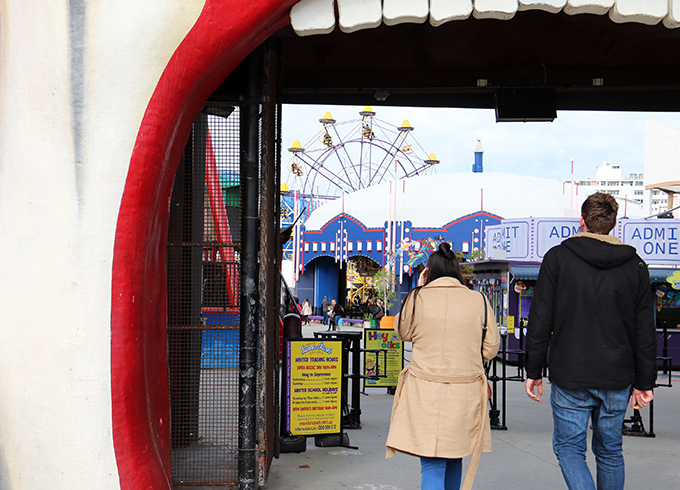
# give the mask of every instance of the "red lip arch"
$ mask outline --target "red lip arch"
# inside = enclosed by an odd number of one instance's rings
[[[297,0],[208,0],[196,23],[173,55],[162,75],[143,117],[131,159],[116,229],[113,259],[111,327],[112,428],[121,490],[171,489],[168,381],[165,324],[166,310],[165,251],[170,196],[177,167],[193,121],[208,97],[228,74],[257,46],[275,31],[290,22],[288,11]]]

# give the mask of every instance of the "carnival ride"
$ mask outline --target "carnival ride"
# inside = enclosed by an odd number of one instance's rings
[[[288,150],[292,155],[286,166],[288,171],[287,177],[281,187],[281,223],[283,227],[292,225],[296,218],[305,210],[300,223],[305,221],[313,211],[326,202],[340,198],[344,195],[391,180],[402,179],[435,172],[438,161],[434,153],[427,153],[415,138],[413,126],[406,119],[399,127],[376,117],[376,112],[367,105],[359,114],[361,118],[337,122],[328,111],[319,121],[322,127],[304,146],[296,139]],[[291,260],[299,235],[299,229],[293,235],[293,239],[284,249],[284,259]]]
[[[304,147],[296,140],[287,150],[293,154],[288,164],[289,175],[287,181],[288,187],[299,190],[302,196],[320,199],[336,199],[343,193],[351,193],[395,177],[406,178],[426,173],[432,170],[438,161],[433,153],[427,154],[413,135],[414,129],[406,119],[399,127],[377,118],[371,107],[367,106],[360,113],[360,118],[337,123],[329,111],[319,121],[323,126]],[[395,162],[398,175],[395,176]]]

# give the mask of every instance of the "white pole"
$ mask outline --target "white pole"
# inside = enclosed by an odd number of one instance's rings
[[[299,245],[298,224],[296,223],[293,230],[293,256],[294,280],[296,283],[299,279],[298,264]],[[293,219],[295,220],[298,214],[299,210],[298,200],[297,177],[296,175],[294,178],[294,196]]]
[[[405,197],[405,178],[402,182],[402,199],[401,222],[401,236],[400,243],[403,243],[404,237],[404,219]],[[400,254],[399,282],[401,285],[403,281],[404,258],[404,254],[403,250]]]
[[[397,228],[398,221],[397,214],[397,186],[398,182],[397,175],[397,167],[398,163],[396,159],[394,161],[394,193],[392,207],[393,205],[393,223],[392,246],[392,250],[394,254],[396,252]],[[395,254],[394,259],[394,273],[397,274],[397,258]],[[390,286],[392,286],[392,281],[390,277]]]
[[[392,241],[391,245],[393,253],[395,252],[396,248],[396,235],[398,219],[397,218],[397,182],[398,184],[397,175],[397,161],[395,158],[394,163],[395,168],[394,173],[394,192],[392,205],[393,207],[393,227]],[[396,269],[396,257],[395,259],[395,271]]]
[[[390,248],[392,232],[392,208],[391,204],[392,200],[392,180],[389,183],[390,188],[388,206],[388,211],[387,234],[386,241],[384,249],[384,253],[388,254],[391,252]],[[387,263],[387,271],[391,270],[391,265],[389,261]]]
[[[571,159],[571,175],[570,198],[571,196],[570,205],[570,217],[573,217],[574,191],[574,159]]]

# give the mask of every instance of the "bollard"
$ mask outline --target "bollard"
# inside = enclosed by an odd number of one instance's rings
[[[303,436],[294,436],[285,432],[285,414],[282,408],[281,416],[279,447],[279,452],[284,453],[294,452],[298,453],[306,451],[306,438]],[[283,332],[284,344],[287,339],[297,339],[302,338],[302,327],[301,318],[298,314],[290,313],[283,317]],[[281,407],[285,407],[287,403],[287,399],[284,387],[283,378],[280,385],[281,399]],[[286,358],[284,352],[282,370],[282,377],[286,371]]]
[[[301,317],[294,313],[290,313],[283,317],[283,335],[284,339],[295,339],[302,338],[302,330]]]

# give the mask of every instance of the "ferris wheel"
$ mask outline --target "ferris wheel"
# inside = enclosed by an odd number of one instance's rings
[[[328,111],[319,121],[322,127],[303,147],[297,139],[288,150],[292,155],[287,165],[289,171],[286,180],[287,187],[301,198],[322,201],[336,199],[344,193],[350,193],[379,184],[383,181],[406,178],[433,172],[438,161],[434,153],[427,153],[413,136],[414,129],[406,119],[400,127],[378,119],[370,106],[366,106],[359,114],[360,118],[341,122],[337,122]]]

